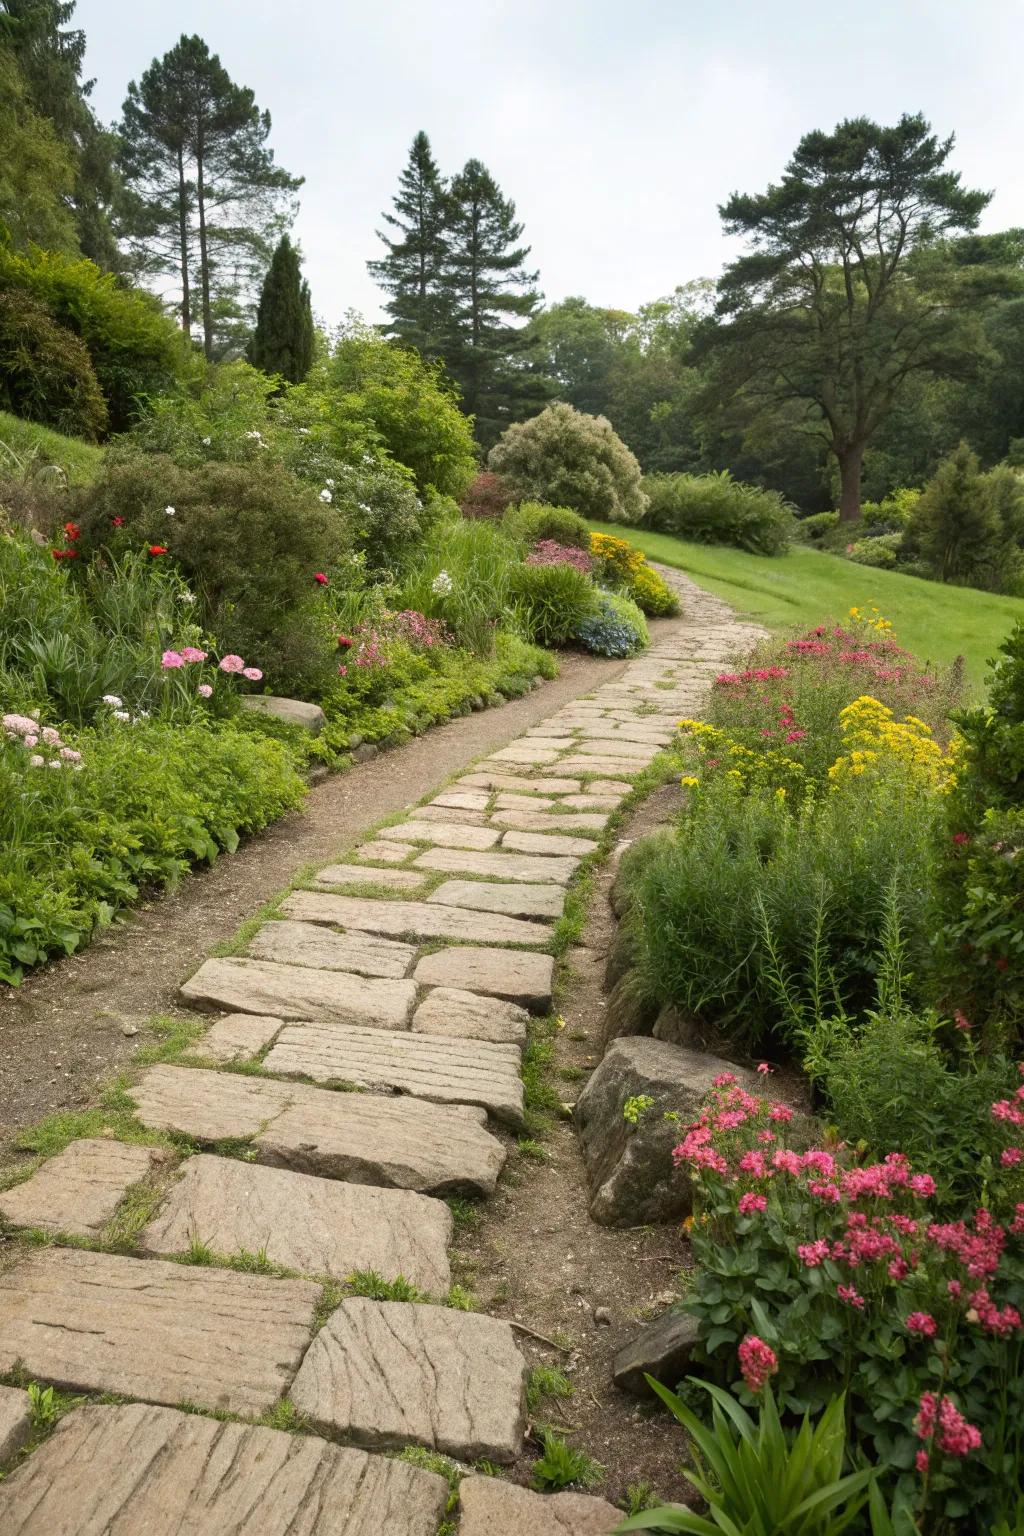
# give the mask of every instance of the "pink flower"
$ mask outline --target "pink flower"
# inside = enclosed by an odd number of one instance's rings
[[[801,1161],[799,1155],[790,1149],[781,1148],[775,1152],[771,1163],[776,1170],[796,1176],[801,1172]]]
[[[1018,1165],[1021,1161],[1024,1154],[1020,1148],[1016,1147],[1010,1147],[1003,1150],[1000,1161],[1003,1167],[1012,1167]]]
[[[902,1259],[893,1259],[887,1267],[890,1278],[897,1282],[903,1279],[909,1271],[907,1263]]]
[[[765,1178],[767,1171],[764,1155],[757,1150],[747,1150],[739,1160],[738,1166],[741,1171],[757,1178]]]
[[[909,1181],[909,1187],[914,1194],[924,1198],[935,1194],[936,1186],[934,1178],[927,1174],[914,1174]]]
[[[961,1031],[969,1031],[974,1027],[959,1008],[954,1011],[954,1017],[955,1027]]]
[[[326,574],[322,572],[316,572],[313,579],[321,586],[326,586],[328,583],[328,578]]]
[[[166,669],[180,669],[184,664],[184,659],[182,655],[176,651],[172,650],[166,650],[163,654],[161,660],[162,667]]]
[[[762,1062],[758,1064],[757,1069],[758,1074],[765,1075],[769,1075],[773,1070],[767,1062]]]
[[[929,1457],[928,1452],[922,1449],[917,1452],[915,1458],[915,1466],[917,1471],[922,1474],[927,1472],[929,1465]]]
[[[255,667],[244,667],[242,675],[249,680],[253,682],[262,680],[263,675],[262,671]]]
[[[839,1299],[846,1302],[856,1309],[860,1310],[864,1308],[865,1304],[864,1300],[853,1286],[840,1285],[836,1288]]]
[[[934,1336],[937,1330],[937,1325],[934,1318],[930,1314],[916,1310],[906,1317],[906,1326],[909,1332],[930,1338]]]
[[[961,1458],[980,1447],[982,1442],[980,1432],[966,1421],[949,1396],[943,1397],[940,1402],[933,1393],[927,1392],[922,1395],[914,1426],[917,1437],[923,1440],[930,1440],[937,1434],[938,1448],[946,1454]]]
[[[747,1335],[741,1342],[738,1349],[738,1359],[742,1376],[749,1391],[755,1395],[761,1391],[767,1381],[778,1370],[778,1359],[773,1350],[756,1335]]]
[[[204,698],[208,698],[212,696],[213,690],[212,686],[204,683],[199,685],[197,691],[200,697]]]
[[[41,738],[44,744],[52,746],[60,746],[60,737],[59,733],[55,728],[49,727],[43,727],[41,731]]]
[[[966,832],[960,831],[953,834],[952,839],[953,843],[957,846],[964,846],[970,842],[970,836]]]
[[[780,1103],[773,1105],[769,1112],[769,1117],[772,1121],[779,1122],[790,1122],[793,1117],[793,1113],[789,1106]]]
[[[229,654],[222,657],[219,663],[219,669],[225,673],[234,674],[243,672],[245,664],[243,658],[234,654]]]
[[[826,1239],[819,1239],[814,1242],[797,1246],[797,1254],[806,1267],[813,1268],[821,1264],[829,1255],[829,1245]]]
[[[713,1086],[717,1088],[736,1083],[737,1080],[734,1074],[724,1072],[715,1077],[713,1081]]]
[[[79,763],[82,759],[82,754],[78,751],[65,746],[60,749],[59,755],[63,760],[72,763]]]
[[[798,729],[793,729],[788,731],[785,737],[785,742],[790,743],[796,742],[806,738],[808,732]]]
[[[739,1200],[738,1207],[740,1214],[745,1215],[763,1211],[767,1208],[767,1200],[765,1195],[747,1191]]]
[[[206,660],[207,656],[206,652],[195,647],[187,646],[182,649],[181,655],[184,661],[188,663],[197,663]]]

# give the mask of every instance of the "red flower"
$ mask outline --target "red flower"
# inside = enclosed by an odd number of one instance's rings
[[[111,517],[111,526],[116,528],[124,525],[124,518],[120,516]]]
[[[952,840],[955,845],[960,846],[964,846],[971,841],[968,833],[960,831],[953,834]]]
[[[346,649],[350,647],[353,643],[351,638],[345,635],[339,635],[337,638],[337,647]]]
[[[73,549],[54,549],[50,552],[55,560],[68,559],[72,559],[77,557],[78,552]]]
[[[155,544],[148,546],[148,553],[152,556],[158,556],[166,554],[169,549],[165,546]]]
[[[326,586],[328,583],[328,578],[326,574],[322,572],[316,572],[314,575],[314,580],[322,586]]]
[[[72,522],[66,522],[64,525],[64,531],[67,537],[70,542],[75,542],[79,539],[81,532],[80,527]]]

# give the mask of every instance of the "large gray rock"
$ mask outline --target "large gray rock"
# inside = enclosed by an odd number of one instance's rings
[[[462,1481],[459,1490],[462,1513],[459,1528],[460,1536],[545,1536],[609,1536],[624,1519],[622,1512],[603,1499],[579,1493],[538,1494],[501,1479],[484,1476],[469,1476]]]
[[[412,1030],[430,1035],[447,1036],[464,1039],[479,1039],[520,1045],[526,1041],[529,1014],[525,1009],[515,1004],[493,997],[448,987],[436,987],[429,991],[413,1015]]]
[[[409,1094],[428,1102],[478,1105],[503,1122],[519,1129],[523,1121],[523,1085],[519,1074],[520,1052],[517,1046],[473,1039],[458,1039],[313,1023],[286,1025],[263,1063],[267,1071],[285,1075],[300,1076],[318,1082],[352,1085],[373,1090]]]
[[[135,1403],[122,1406],[91,1405],[74,1409],[40,1448],[0,1485],[0,1529],[9,1536],[252,1536],[435,1536],[448,1498],[445,1479],[395,1460],[329,1444],[323,1439]]]
[[[311,1275],[327,1274],[343,1280],[355,1270],[373,1270],[389,1281],[401,1276],[431,1294],[445,1295],[451,1282],[446,1250],[452,1231],[452,1215],[444,1202],[415,1193],[321,1179],[277,1168],[255,1165],[237,1159],[201,1154],[185,1161],[181,1176],[142,1235],[140,1247],[146,1253],[169,1255],[184,1252],[195,1235],[221,1255],[264,1252],[270,1262]]]
[[[257,931],[248,947],[249,954],[256,958],[318,969],[340,970],[367,976],[395,979],[405,977],[416,954],[413,946],[361,932],[335,934],[321,925],[284,919],[269,922]]]
[[[502,847],[519,853],[566,856],[581,858],[598,848],[597,842],[588,837],[563,834],[550,834],[539,832],[507,830],[502,834]]]
[[[427,843],[442,847],[484,850],[494,846],[498,839],[498,833],[485,826],[440,822],[418,819],[411,819],[396,825],[381,829],[377,835],[378,840],[399,842],[403,844],[414,843]]]
[[[421,854],[415,861],[416,866],[429,870],[457,874],[469,874],[503,880],[530,882],[551,882],[564,885],[570,880],[586,850],[579,850],[573,857],[553,857],[517,855],[511,852],[480,853],[435,849]]]
[[[550,936],[543,926],[520,919],[455,907],[444,907],[426,902],[368,899],[300,890],[287,897],[280,910],[287,916],[311,923],[333,924],[347,928],[395,936],[408,936],[420,941],[434,938],[496,944],[544,944]]]
[[[10,1460],[28,1439],[32,1428],[32,1406],[27,1393],[19,1388],[0,1386],[0,1467]],[[2,1515],[4,1482],[0,1480],[0,1515]]]
[[[659,1010],[657,1002],[652,1002],[644,993],[636,971],[631,970],[619,977],[608,996],[603,1021],[603,1043],[605,1047],[615,1038],[650,1034]]]
[[[693,1191],[687,1170],[673,1167],[672,1148],[680,1140],[680,1125],[695,1120],[716,1076],[729,1070],[751,1091],[757,1091],[757,1077],[720,1059],[642,1036],[616,1039],[588,1081],[577,1102],[575,1112],[591,1189],[591,1218],[608,1226],[631,1226],[682,1218],[691,1210]],[[653,1101],[635,1128],[622,1115],[627,1099],[648,1095]]]
[[[509,1324],[490,1317],[437,1306],[353,1298],[342,1302],[311,1344],[290,1394],[293,1402],[320,1430],[355,1444],[382,1450],[418,1443],[471,1462],[482,1457],[510,1463],[521,1453],[525,1419],[526,1362],[517,1348]]]
[[[565,892],[552,884],[498,883],[476,880],[450,880],[442,883],[427,899],[433,903],[526,918],[557,918],[561,916],[565,900]]]
[[[148,1127],[175,1131],[207,1144],[228,1137],[255,1141],[260,1162],[324,1177],[441,1194],[467,1192],[491,1195],[506,1155],[502,1144],[484,1128],[485,1112],[476,1107],[431,1105],[409,1097],[387,1098],[361,1093],[339,1093],[301,1083],[162,1065],[148,1070],[132,1090],[138,1120]]]
[[[113,1392],[171,1405],[189,1401],[207,1408],[257,1415],[272,1407],[286,1391],[306,1349],[321,1288],[310,1282],[76,1250],[46,1248],[33,1250],[0,1275],[0,1372],[20,1365],[33,1377],[73,1391]]]
[[[647,1326],[632,1340],[618,1351],[614,1359],[613,1376],[616,1386],[633,1396],[649,1397],[654,1395],[645,1379],[647,1374],[674,1390],[687,1371],[699,1338],[699,1325],[696,1318],[685,1312],[668,1311]]]
[[[486,993],[511,1001],[536,1013],[546,1012],[551,1005],[554,970],[553,956],[519,950],[507,950],[478,946],[466,947],[452,946],[422,957],[416,967],[413,978],[420,984]]]
[[[369,888],[379,887],[410,892],[420,890],[425,883],[425,877],[413,871],[399,868],[376,869],[349,863],[341,863],[328,866],[320,870],[315,877],[315,883],[322,887],[359,885]],[[406,852],[397,844],[381,844],[383,848],[396,849],[403,859],[413,851],[411,844]]]
[[[319,705],[278,696],[264,695],[243,695],[241,699],[242,707],[253,712],[270,715],[292,725],[301,726],[314,735],[320,734],[326,722],[325,713]]]
[[[320,1018],[342,1023],[369,1023],[381,1029],[406,1029],[415,1001],[415,988],[410,981],[369,978],[343,971],[331,971],[256,959],[234,958],[208,959],[180,990],[181,999],[198,1009],[251,1013],[288,1019]],[[320,900],[343,900],[348,898],[323,896]]]
[[[0,1194],[0,1216],[13,1226],[36,1228],[49,1233],[96,1237],[102,1232],[130,1187],[146,1177],[167,1158],[163,1149],[125,1144],[111,1139],[97,1138],[76,1141],[42,1164],[28,1180]]]

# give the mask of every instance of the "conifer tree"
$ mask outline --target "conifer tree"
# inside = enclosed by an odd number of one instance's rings
[[[520,244],[524,226],[517,220],[515,204],[505,197],[482,162],[472,158],[450,183],[447,212],[447,248],[442,293],[447,322],[443,353],[446,367],[460,388],[464,409],[475,417],[476,435],[483,444],[491,445],[510,423],[540,410],[549,396],[543,379],[525,365],[530,339],[512,320],[527,320],[536,312],[542,296],[535,286],[538,274],[525,269],[530,247]]]
[[[266,372],[280,375],[290,383],[299,383],[306,377],[312,364],[314,335],[309,284],[302,279],[299,254],[286,233],[277,245],[261,291],[254,334],[248,348],[249,361]]]
[[[426,359],[433,360],[440,356],[445,327],[442,292],[445,257],[446,190],[426,134],[420,130],[415,137],[393,201],[394,212],[382,215],[385,223],[398,233],[395,238],[377,231],[388,251],[384,257],[367,263],[370,274],[390,296],[386,308],[392,320],[387,330],[396,340],[416,348]]]

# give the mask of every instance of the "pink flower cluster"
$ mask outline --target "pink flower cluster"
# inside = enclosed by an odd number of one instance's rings
[[[427,649],[451,642],[451,634],[443,619],[430,619],[417,610],[408,609],[396,613],[393,620],[396,631],[410,645]]]
[[[536,543],[524,563],[528,565],[544,565],[565,564],[573,567],[584,574],[590,574],[594,564],[592,557],[585,551],[579,548],[562,545],[551,539],[544,539]]]
[[[753,681],[762,682],[786,678],[789,674],[788,669],[777,665],[766,667],[747,669],[738,673],[722,673],[715,678],[715,685],[724,687],[741,684],[747,684]]]
[[[240,674],[251,681],[262,681],[263,674],[260,669],[246,665],[243,658],[233,653],[230,653],[222,657],[218,665],[219,670],[227,674]]]
[[[951,1398],[944,1395],[940,1400],[933,1392],[925,1392],[920,1399],[919,1410],[914,1422],[915,1431],[919,1439],[935,1444],[942,1453],[959,1458],[965,1457],[972,1451],[980,1448],[982,1441],[980,1431],[968,1422],[956,1407]],[[929,1457],[926,1451],[918,1452],[917,1464],[919,1472],[927,1470]]]
[[[778,1370],[778,1360],[774,1351],[757,1335],[747,1334],[738,1346],[738,1359],[742,1376],[749,1391],[756,1395],[762,1390],[766,1382]]]
[[[69,768],[77,771],[82,768],[82,753],[64,744],[58,731],[54,727],[42,726],[32,717],[9,713],[0,717],[0,725],[8,739],[16,742],[29,752],[28,765],[33,768],[47,767],[53,769]]]

